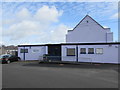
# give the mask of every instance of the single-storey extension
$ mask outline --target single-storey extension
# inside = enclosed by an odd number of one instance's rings
[[[81,62],[85,62],[98,63],[116,63],[114,64],[120,63],[118,59],[119,57],[118,52],[118,48],[120,48],[120,43],[64,43],[60,44],[53,44],[37,45],[19,45],[18,48],[18,54],[22,61],[23,60],[43,60],[43,56],[44,54],[48,54],[50,58],[49,58],[50,60],[63,61]]]

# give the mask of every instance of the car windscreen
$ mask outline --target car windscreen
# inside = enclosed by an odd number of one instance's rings
[[[1,55],[0,58],[7,58],[11,57],[11,55]]]

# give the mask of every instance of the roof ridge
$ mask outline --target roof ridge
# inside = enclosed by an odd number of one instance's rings
[[[89,17],[101,27],[104,29],[106,29],[101,25],[89,15],[88,14],[76,25],[73,29],[73,30],[79,25],[80,25],[81,22],[87,17]]]

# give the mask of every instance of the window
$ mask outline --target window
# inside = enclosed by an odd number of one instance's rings
[[[96,48],[96,54],[103,54],[103,48]]]
[[[28,49],[25,49],[25,53],[28,53]]]
[[[75,56],[75,48],[67,48],[67,56]]]
[[[20,53],[28,53],[28,49],[22,49],[21,48]]]
[[[22,49],[21,48],[20,53],[24,53],[24,49]]]
[[[35,49],[31,52],[36,53],[40,51],[37,49]]]
[[[86,54],[86,48],[81,48],[80,50],[80,54]]]
[[[94,54],[94,48],[88,48],[88,54]]]

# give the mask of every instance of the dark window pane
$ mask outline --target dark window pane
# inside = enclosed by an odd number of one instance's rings
[[[88,54],[94,54],[94,48],[88,48]]]
[[[24,49],[22,49],[21,48],[20,53],[24,53]]]
[[[75,56],[75,48],[67,48],[67,56]]]
[[[25,53],[28,53],[28,49],[25,49]]]
[[[28,49],[22,49],[21,48],[20,53],[28,53]]]
[[[86,48],[81,48],[80,50],[80,54],[86,54]]]

